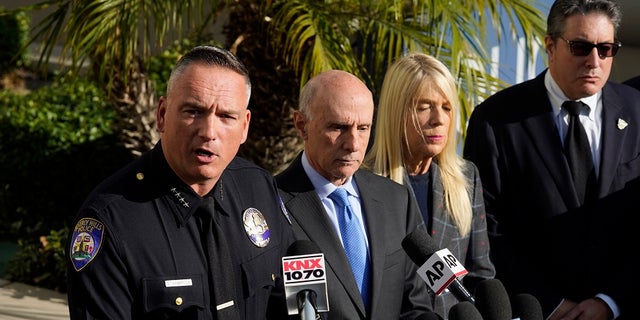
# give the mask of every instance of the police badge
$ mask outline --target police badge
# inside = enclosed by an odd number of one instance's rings
[[[263,248],[267,246],[270,240],[270,232],[269,227],[266,221],[264,215],[257,209],[253,208],[249,208],[244,211],[243,216],[243,221],[245,230],[248,236],[252,243],[258,247]]]

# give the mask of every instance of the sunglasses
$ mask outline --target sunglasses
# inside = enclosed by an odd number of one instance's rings
[[[615,56],[618,50],[622,45],[620,42],[610,43],[598,43],[596,44],[584,41],[573,41],[560,37],[563,40],[567,43],[573,56],[587,56],[592,53],[593,48],[597,48],[597,51],[600,58],[611,57]]]

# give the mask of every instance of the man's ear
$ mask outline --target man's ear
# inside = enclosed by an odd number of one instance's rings
[[[546,35],[544,39],[544,47],[547,54],[550,55],[556,50],[556,41],[548,35]]]
[[[293,124],[297,131],[299,136],[304,140],[306,140],[307,136],[307,132],[306,128],[307,120],[305,116],[301,112],[296,110],[293,115]]]
[[[159,133],[164,131],[166,108],[167,110],[167,102],[166,97],[163,96],[159,99],[158,106],[156,113],[156,127]]]

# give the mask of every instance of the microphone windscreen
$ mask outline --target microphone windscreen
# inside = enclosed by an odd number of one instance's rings
[[[512,313],[511,306],[508,294],[503,284],[497,279],[488,279],[482,281],[477,285],[475,293],[475,305],[484,319],[487,320],[512,320]]]
[[[437,314],[434,312],[427,312],[429,313],[424,313],[419,315],[415,320],[442,320],[442,317],[441,317]]]
[[[308,240],[297,240],[288,247],[286,255],[291,256],[311,254],[322,253],[316,243]]]
[[[467,301],[462,302],[458,303],[451,307],[448,314],[448,320],[483,320],[482,316],[478,309],[472,303]]]
[[[434,242],[424,228],[417,228],[410,233],[403,239],[402,244],[403,249],[416,265],[421,266],[427,261],[429,257],[439,250],[439,247]]]
[[[542,309],[539,302],[532,294],[522,293],[515,296],[511,301],[511,305],[513,313],[513,317],[522,320],[544,320]]]

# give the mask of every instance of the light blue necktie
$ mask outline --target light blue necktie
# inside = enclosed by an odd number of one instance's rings
[[[351,265],[354,276],[365,305],[368,309],[369,299],[369,259],[365,239],[358,218],[354,213],[352,208],[348,200],[348,196],[347,191],[343,188],[338,188],[328,196],[336,205],[339,224],[342,239],[347,256]]]

